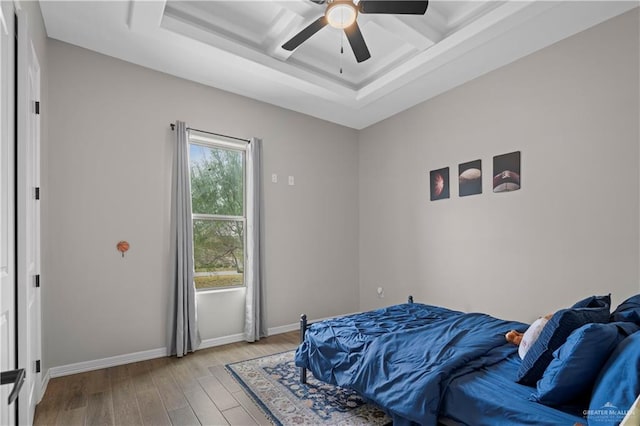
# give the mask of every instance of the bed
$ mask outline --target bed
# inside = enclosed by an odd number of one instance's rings
[[[465,313],[436,306],[414,303],[411,296],[408,303],[339,318],[308,324],[304,315],[301,317],[301,343],[295,354],[296,365],[301,368],[301,381],[305,382],[308,369],[318,380],[354,390],[386,411],[393,419],[394,425],[408,424],[437,425],[439,422],[447,424],[488,425],[618,424],[626,412],[612,413],[622,417],[613,421],[609,411],[605,416],[600,408],[614,405],[610,402],[596,401],[603,407],[590,405],[591,388],[595,387],[587,376],[602,382],[617,380],[611,377],[596,377],[601,366],[594,373],[594,360],[576,369],[578,362],[571,364],[566,359],[570,352],[575,359],[576,348],[584,348],[596,339],[598,347],[604,346],[597,362],[607,363],[611,351],[617,350],[621,341],[632,335],[640,343],[640,295],[637,296],[637,326],[632,323],[636,318],[633,316],[623,319],[629,321],[629,327],[616,325],[622,323],[606,324],[613,320],[608,307],[594,296],[554,315],[550,321],[561,323],[559,336],[543,337],[549,326],[546,326],[538,341],[546,341],[544,351],[531,349],[533,361],[518,357],[518,346],[506,343],[505,333],[513,329],[522,331],[528,330],[528,324],[503,320],[482,313]],[[629,408],[639,392],[635,355],[621,363],[625,374],[636,375],[629,392],[615,401],[629,401]],[[534,365],[530,369],[539,369],[541,360],[547,363],[542,370],[555,370],[531,384],[531,371],[522,372],[525,360]],[[535,383],[557,382],[551,392],[545,393],[545,389],[537,389]],[[612,384],[603,383],[600,399],[610,396],[607,387]],[[576,378],[574,390],[566,387],[567,377]],[[564,353],[550,343],[561,338]],[[604,343],[603,330],[613,337]],[[557,396],[561,403],[546,403]],[[568,392],[574,392],[577,396],[569,401]],[[562,328],[571,322],[571,331]],[[635,301],[632,301],[632,311],[636,311]],[[579,350],[580,355],[592,351]]]

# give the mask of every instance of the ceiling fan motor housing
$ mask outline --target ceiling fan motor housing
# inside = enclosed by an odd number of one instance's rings
[[[338,29],[343,29],[351,26],[356,21],[358,13],[357,8],[351,0],[333,0],[328,2],[327,8],[325,14],[329,25]]]
[[[327,25],[343,30],[358,63],[368,60],[371,56],[357,21],[358,14],[399,14],[424,15],[428,6],[428,0],[359,0],[356,5],[353,0],[310,0],[321,5],[326,1],[327,7],[324,14],[310,24],[281,46],[291,52]]]

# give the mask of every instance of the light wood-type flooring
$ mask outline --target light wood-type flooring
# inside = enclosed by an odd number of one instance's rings
[[[265,338],[256,343],[236,343],[197,351],[182,358],[171,357],[155,359],[52,379],[41,402],[36,408],[35,425],[62,425],[66,426],[83,425],[110,425],[119,426],[150,425],[154,426],[171,425],[264,425],[269,423],[266,417],[224,369],[225,364],[294,349],[298,345],[299,332],[291,332]]]

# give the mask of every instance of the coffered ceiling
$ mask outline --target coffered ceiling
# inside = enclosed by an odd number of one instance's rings
[[[431,0],[425,15],[396,15],[360,14],[357,20],[372,57],[358,64],[342,31],[327,25],[292,52],[281,47],[285,42],[323,14],[326,6],[307,0],[206,1],[150,0],[127,1],[42,1],[41,7],[48,35],[54,38],[157,70],[357,129],[363,128],[472,79],[637,6],[638,1],[467,1]]]

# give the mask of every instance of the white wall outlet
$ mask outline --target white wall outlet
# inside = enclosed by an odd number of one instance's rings
[[[384,298],[384,288],[382,287],[378,287],[377,290],[377,294],[379,298]]]
[[[271,182],[273,183],[277,183],[278,181],[278,175],[274,173],[271,176]]]
[[[295,185],[294,176],[288,176],[288,185],[292,186]]]

